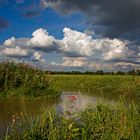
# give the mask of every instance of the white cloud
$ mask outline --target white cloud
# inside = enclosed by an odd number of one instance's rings
[[[4,42],[1,46],[0,51],[0,55],[3,56],[13,58],[29,58],[30,60],[43,61],[47,61],[46,53],[50,54],[53,52],[57,52],[56,53],[55,55],[59,55],[59,59],[61,54],[61,63],[55,62],[51,65],[53,65],[61,67],[79,67],[83,67],[89,69],[109,69],[111,70],[116,69],[121,67],[125,69],[128,68],[134,67],[138,67],[138,63],[140,63],[140,57],[139,59],[140,53],[140,49],[135,49],[138,47],[130,47],[129,43],[132,43],[125,40],[123,41],[118,39],[100,38],[93,38],[90,34],[86,32],[84,33],[66,28],[63,29],[64,36],[63,38],[58,40],[47,32],[48,31],[42,28],[41,28],[34,31],[31,38],[18,38],[12,37],[4,41]],[[51,64],[50,58],[51,59],[51,54],[50,56],[49,60]],[[52,57],[55,57],[55,56],[52,55]]]
[[[103,50],[102,52],[102,56],[104,60],[110,60],[118,58],[118,59],[127,57],[128,53],[128,49],[126,45],[125,47],[125,43],[117,39],[112,39],[114,40],[108,39],[104,39],[103,41],[102,39],[101,50]]]
[[[46,30],[41,28],[39,29],[38,29],[35,31],[34,31],[32,35],[33,37],[29,40],[28,45],[34,48],[37,48],[40,49],[38,48],[43,49],[44,48],[45,49],[53,47],[55,44],[53,44],[57,41],[56,40],[53,36],[50,36]]]
[[[93,39],[92,36],[90,36],[85,33],[80,32],[72,30],[68,28],[64,28],[63,33],[64,31],[64,37],[61,41],[60,39],[60,48],[63,53],[65,53],[66,56],[72,56],[70,57],[79,56],[84,56],[101,59],[104,60],[110,60],[114,59],[119,58],[119,59],[127,56],[128,52],[128,49],[124,42],[120,40],[116,39],[110,39],[106,38],[98,39]]]
[[[42,61],[40,62],[45,62],[45,60],[43,58],[43,54],[40,52],[34,52],[33,57],[34,55],[35,60]]]
[[[32,49],[41,50],[47,52],[54,51],[58,49],[57,46],[57,41],[54,37],[49,35],[47,31],[44,29],[41,28],[36,30],[32,33],[32,38],[20,38],[16,39],[15,37],[11,37],[10,39],[5,40],[4,45],[7,47],[13,47],[18,46],[22,47],[26,49]]]
[[[64,28],[63,30],[64,34],[64,38],[61,40],[60,41],[60,50],[65,53],[73,55],[82,56],[88,56],[92,55],[92,51],[91,51],[93,47],[93,41],[91,36],[87,36],[87,35],[81,32],[75,31],[68,28]]]
[[[34,56],[37,60],[40,60],[42,58],[42,54],[40,52],[36,52],[35,51]]]
[[[84,67],[87,63],[86,58],[81,57],[73,58],[67,57],[63,57],[63,61],[62,66],[71,67]]]
[[[12,37],[9,39],[5,40],[4,45],[7,46],[13,46],[13,44],[14,44],[16,39],[14,38],[16,37]]]
[[[3,55],[10,57],[25,57],[30,56],[30,51],[28,50],[23,49],[18,46],[14,47],[16,48],[6,48],[2,50],[1,50],[0,54]]]
[[[20,38],[16,39],[15,37],[12,37],[4,41],[4,45],[7,47],[16,47],[17,46],[24,47],[28,46],[29,38]]]

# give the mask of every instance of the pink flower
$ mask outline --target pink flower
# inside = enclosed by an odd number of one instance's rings
[[[67,97],[72,101],[75,101],[77,98],[77,96],[73,95]]]

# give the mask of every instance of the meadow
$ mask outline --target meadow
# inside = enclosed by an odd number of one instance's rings
[[[80,91],[80,92],[93,94],[100,95],[103,93],[108,94],[117,94],[127,95],[133,94],[138,95],[140,94],[140,76],[130,75],[50,75],[49,78],[51,87],[58,91]]]
[[[60,75],[48,74],[48,72],[43,71],[25,64],[10,62],[2,62],[4,63],[0,63],[0,95],[1,97],[12,96],[21,96],[32,97],[45,96],[49,98],[50,97],[55,97],[61,94],[61,92],[65,91],[86,93],[99,95],[104,94],[118,94],[118,97],[120,94],[125,95],[139,95],[140,93],[140,76],[136,75],[84,75]]]

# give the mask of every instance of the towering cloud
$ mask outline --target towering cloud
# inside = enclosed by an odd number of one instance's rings
[[[57,49],[57,41],[53,36],[49,35],[47,31],[44,29],[40,28],[33,32],[32,36],[33,36],[28,43],[28,45],[37,50],[48,51],[53,51]]]

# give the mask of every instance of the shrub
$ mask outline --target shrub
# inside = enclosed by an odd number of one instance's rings
[[[26,64],[17,63],[11,62],[4,62],[0,63],[0,91],[3,95],[10,94],[16,94],[29,95],[38,96],[43,93],[50,88],[49,85],[49,81],[47,75],[42,71],[30,66]]]

